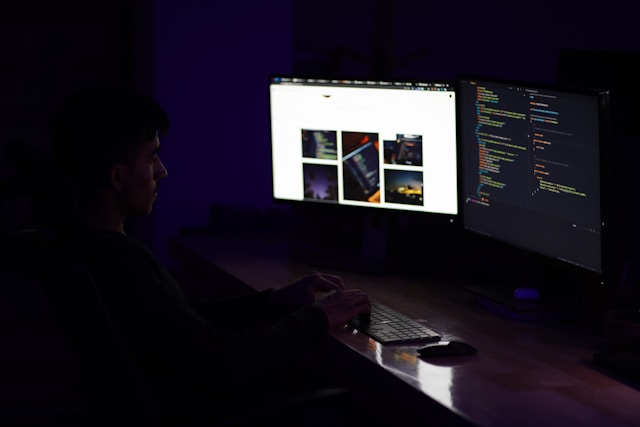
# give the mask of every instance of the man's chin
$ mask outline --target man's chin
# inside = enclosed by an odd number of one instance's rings
[[[156,202],[158,195],[157,190],[153,195],[152,200],[151,200],[147,209],[147,215],[151,214],[153,210],[155,202]]]
[[[143,216],[147,216],[151,214],[153,210],[155,204],[151,203],[145,207],[140,206],[139,215]]]

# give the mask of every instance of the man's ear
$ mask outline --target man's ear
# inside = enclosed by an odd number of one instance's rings
[[[111,167],[110,172],[110,182],[111,188],[117,192],[123,191],[124,184],[124,180],[126,172],[124,167],[121,163],[117,163]]]

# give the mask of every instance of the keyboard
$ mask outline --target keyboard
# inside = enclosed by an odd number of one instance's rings
[[[366,321],[364,317],[357,316],[348,322],[349,325],[362,332],[379,342],[383,344],[419,344],[440,341],[441,335],[432,329],[378,302],[372,301],[370,320]]]

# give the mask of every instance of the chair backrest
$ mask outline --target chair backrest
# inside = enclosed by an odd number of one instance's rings
[[[164,425],[161,411],[122,342],[103,303],[102,299],[89,271],[78,260],[68,259],[54,244],[53,233],[41,230],[20,230],[14,236],[17,259],[24,271],[34,274],[62,329],[66,334],[81,364],[88,406],[87,410],[93,425],[114,425],[118,423],[133,423],[139,425]]]

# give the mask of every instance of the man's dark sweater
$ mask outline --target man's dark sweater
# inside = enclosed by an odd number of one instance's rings
[[[92,275],[97,288],[118,332],[145,379],[162,405],[174,405],[178,408],[214,405],[211,399],[232,401],[237,394],[249,396],[248,390],[260,390],[259,383],[267,390],[277,387],[277,383],[265,384],[293,374],[285,369],[311,353],[321,340],[328,324],[325,314],[316,307],[306,306],[289,313],[279,313],[269,302],[269,292],[259,293],[213,302],[199,309],[190,302],[175,279],[146,247],[134,239],[118,233],[85,229],[64,233],[58,242],[69,255],[83,263]]]

